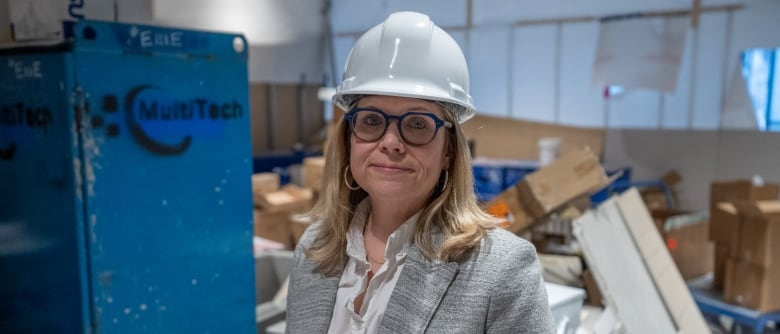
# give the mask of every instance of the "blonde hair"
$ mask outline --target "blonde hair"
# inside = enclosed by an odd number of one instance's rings
[[[484,212],[478,203],[474,191],[473,178],[467,141],[459,125],[450,112],[444,111],[444,118],[455,125],[446,132],[447,137],[446,146],[452,158],[449,174],[444,185],[441,176],[432,195],[419,215],[414,232],[414,242],[424,256],[432,260],[463,261],[480,242],[487,230],[494,228],[499,223],[498,219]],[[305,251],[309,259],[319,262],[317,271],[326,275],[337,275],[346,263],[347,232],[357,204],[369,195],[363,189],[351,190],[347,187],[344,175],[349,159],[350,140],[351,132],[343,118],[338,122],[334,135],[327,143],[322,189],[319,199],[308,215],[313,220],[321,222],[309,247]],[[432,236],[439,231],[445,236],[443,242],[438,246]],[[445,109],[449,109],[449,104],[437,103]]]

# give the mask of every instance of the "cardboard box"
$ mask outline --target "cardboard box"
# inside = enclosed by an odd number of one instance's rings
[[[667,219],[674,216],[688,214],[689,211],[673,209],[651,209],[649,206],[648,208],[654,223],[660,234],[661,232],[662,236],[665,230],[664,226]],[[645,202],[646,207],[648,202]],[[644,203],[644,197],[643,200]]]
[[[285,245],[285,249],[292,249],[300,236],[302,231],[294,225],[294,215],[304,213],[311,209],[312,205],[312,191],[309,189],[305,189],[292,185],[288,185],[277,191],[264,194],[260,197],[260,201],[261,205],[254,210],[254,231],[255,235],[268,239],[279,242]]]
[[[666,209],[662,210],[653,210],[650,212],[656,226],[666,244],[671,256],[684,279],[686,280],[698,277],[713,271],[714,263],[712,254],[715,252],[715,245],[708,238],[710,228],[707,220],[687,224],[679,227],[669,226],[666,223],[668,219],[677,216],[693,214],[689,212],[681,210]]]
[[[762,312],[766,312],[780,310],[780,267],[777,266],[765,267],[748,262],[735,259],[729,259],[726,263],[726,278],[724,290],[724,298],[727,302],[741,305]]]
[[[84,0],[80,1],[64,0],[13,0],[9,1],[0,1],[0,12],[4,12],[2,19],[8,24],[0,26],[0,44],[19,44],[24,42],[41,41],[61,41],[65,38],[64,21],[73,22],[84,19],[107,21],[116,21],[117,9],[116,1],[96,0]],[[144,7],[143,3],[139,1],[138,7]]]
[[[647,208],[651,210],[657,210],[672,209],[677,207],[677,197],[675,187],[682,180],[682,176],[675,170],[670,170],[662,176],[660,178],[662,185],[653,185],[642,188],[640,192]]]
[[[646,206],[649,210],[656,210],[671,209],[673,205],[669,201],[665,193],[661,189],[654,187],[650,188],[641,190],[641,196]]]
[[[713,242],[707,240],[707,236],[709,225],[706,221],[701,223],[693,224],[667,231],[665,235],[666,244],[675,263],[683,278],[687,280],[699,277],[712,271],[713,269],[713,260],[714,246]]]
[[[595,154],[588,150],[578,150],[569,152],[550,164],[526,176],[518,185],[520,197],[524,207],[531,217],[539,218],[582,195],[594,192],[604,187],[609,181],[604,169]]]
[[[764,267],[769,267],[773,264],[777,265],[780,261],[780,201],[775,200],[773,201],[762,201],[751,203],[736,203],[742,220],[740,227],[737,259],[745,261]]]
[[[732,203],[717,203],[711,210],[709,238],[710,240],[730,245],[736,249],[739,241],[739,226],[741,221],[736,208]]]
[[[289,184],[279,190],[262,194],[255,199],[256,205],[265,211],[275,212],[284,211],[288,211],[299,208],[301,202],[310,202],[313,197],[312,189],[299,187],[292,184]]]
[[[723,290],[725,281],[726,273],[726,263],[729,258],[732,251],[732,245],[728,243],[718,242],[714,242],[713,263],[714,263],[713,270],[713,288],[717,290]]]
[[[290,250],[292,247],[291,233],[289,221],[289,217],[290,213],[282,211],[278,212],[273,212],[263,211],[256,208],[254,210],[254,235],[278,242],[284,245],[284,249]]]
[[[547,137],[556,137],[561,138],[561,153],[565,155],[569,152],[579,150],[583,147],[590,147],[596,156],[600,156],[604,145],[606,130],[598,128],[584,128],[537,122],[531,122],[502,117],[489,116],[478,113],[472,119],[460,125],[465,135],[475,142],[471,151],[475,157],[479,157],[518,160],[528,160],[535,161],[539,159],[539,139]]]
[[[736,200],[750,200],[754,201],[767,200],[777,200],[780,193],[780,185],[773,183],[766,183],[761,186],[754,186],[751,181],[745,180],[735,180],[733,181],[724,181],[712,182],[710,190],[710,209],[714,208],[717,203],[726,202],[730,202]]]
[[[262,173],[257,173],[253,174],[251,179],[252,185],[253,198],[255,199],[255,205],[259,205],[258,201],[261,196],[267,193],[278,191],[280,187],[280,177],[277,173],[267,172]]]
[[[531,227],[533,220],[525,211],[522,206],[519,196],[519,190],[516,185],[507,189],[486,204],[486,211],[491,214],[504,220],[502,227],[514,233],[519,233]]]
[[[322,155],[317,157],[310,157],[304,158],[303,163],[302,182],[302,186],[313,189],[316,192],[320,192],[322,184],[325,165],[325,159]]]
[[[587,269],[583,271],[582,276],[583,285],[586,292],[586,303],[592,306],[603,307],[602,295],[596,282],[591,271]]]

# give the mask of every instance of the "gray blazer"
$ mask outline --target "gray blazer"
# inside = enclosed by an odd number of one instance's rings
[[[487,233],[479,248],[464,262],[435,263],[427,259],[414,246],[410,251],[379,326],[379,333],[553,333],[554,327],[538,260],[534,247],[528,242],[500,228]],[[313,239],[315,225],[307,230],[296,249],[287,302],[286,329],[288,333],[327,333],[331,319],[340,276],[327,277],[315,272],[316,262],[306,259],[303,250]]]

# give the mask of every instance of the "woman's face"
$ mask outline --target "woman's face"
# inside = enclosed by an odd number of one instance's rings
[[[386,131],[378,140],[369,142],[356,137],[355,132],[351,133],[350,170],[355,180],[375,201],[379,199],[399,205],[398,201],[409,203],[409,205],[422,205],[431,194],[443,169],[449,168],[450,158],[446,153],[446,127],[439,128],[434,137],[429,143],[421,145],[413,145],[404,141],[399,132],[398,120],[390,120]],[[378,109],[390,116],[401,116],[411,111],[432,114],[443,120],[444,109],[435,103],[420,99],[385,96],[367,96],[358,101],[357,108]],[[407,130],[404,134],[408,139],[414,134],[412,130]],[[416,122],[409,126],[416,126]]]

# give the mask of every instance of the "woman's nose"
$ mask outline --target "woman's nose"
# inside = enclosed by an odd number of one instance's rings
[[[404,147],[403,139],[400,134],[397,120],[392,120],[388,125],[388,127],[380,141],[380,147],[385,150],[392,150],[398,152],[402,152]]]

